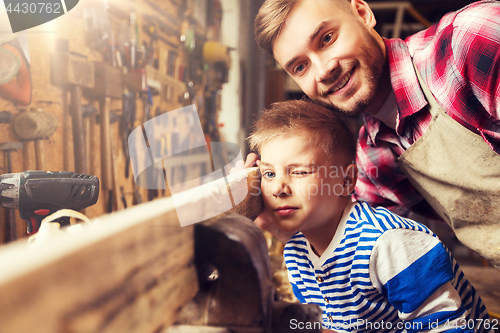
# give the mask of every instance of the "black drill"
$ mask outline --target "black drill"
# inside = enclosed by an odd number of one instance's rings
[[[79,210],[93,205],[97,202],[99,194],[99,180],[96,176],[79,174],[67,171],[54,172],[44,171],[30,171],[19,173],[12,173],[0,175],[0,206],[12,209],[19,209],[20,217],[27,221],[27,231],[29,235],[37,232],[43,218],[61,209],[68,209]],[[63,225],[69,223],[69,221],[61,221]]]

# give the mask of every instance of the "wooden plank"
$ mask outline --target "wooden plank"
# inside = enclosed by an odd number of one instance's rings
[[[260,185],[260,173],[257,167],[242,170],[238,172],[208,183],[194,187],[188,190],[173,194],[173,198],[181,224],[186,225],[209,219],[226,212],[234,212],[247,217],[253,220],[257,217],[262,208],[262,201]],[[198,180],[194,180],[180,185],[185,186],[191,183],[197,184]]]
[[[0,272],[0,318],[1,332],[160,332],[173,324],[181,307],[195,296],[198,290],[198,281],[193,259],[194,253],[193,226],[180,227],[173,199],[163,198],[101,217],[75,233],[65,233],[33,248],[28,248],[23,240],[4,246],[0,251],[0,261],[2,265]],[[189,203],[196,203],[195,207],[206,211],[210,216],[210,210],[213,205],[214,194],[193,190]],[[250,186],[248,174],[252,174],[258,182],[258,170],[254,169],[229,176],[229,186],[235,189]],[[254,188],[250,190],[239,212],[259,210],[261,206],[248,204],[252,200],[258,202],[261,198]]]
[[[0,256],[3,267],[0,277],[0,321],[4,332],[153,332],[174,322],[177,310],[197,293],[197,283],[193,259],[193,232],[191,227],[180,228],[171,199],[162,199],[106,216],[78,233],[67,234],[37,248],[28,249],[22,244],[7,246]]]

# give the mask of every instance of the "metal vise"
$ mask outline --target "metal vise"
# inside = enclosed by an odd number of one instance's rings
[[[320,328],[313,330],[293,330],[290,324],[292,319],[304,323],[321,323],[321,309],[315,305],[290,303],[278,300],[272,282],[270,261],[265,239],[262,233],[252,221],[240,215],[229,213],[195,225],[195,262],[198,274],[199,290],[194,299],[185,305],[180,312],[176,323],[167,332],[204,332],[208,330],[216,332],[320,332]]]

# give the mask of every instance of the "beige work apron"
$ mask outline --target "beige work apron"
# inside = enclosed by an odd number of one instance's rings
[[[429,104],[429,110],[433,118],[427,131],[399,157],[398,164],[404,171],[411,182],[441,217],[445,221],[451,226],[457,237],[463,244],[477,252],[500,270],[500,155],[494,152],[485,142],[482,137],[470,131],[446,114],[439,106],[416,69],[420,84]]]

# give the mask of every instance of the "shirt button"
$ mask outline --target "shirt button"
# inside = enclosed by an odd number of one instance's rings
[[[322,282],[324,281],[322,277],[321,276],[317,276],[316,280],[321,283]]]
[[[328,303],[329,303],[329,299],[326,297],[324,297],[325,302]]]
[[[328,318],[330,322],[333,322],[334,320],[332,316],[330,315],[329,314]]]

